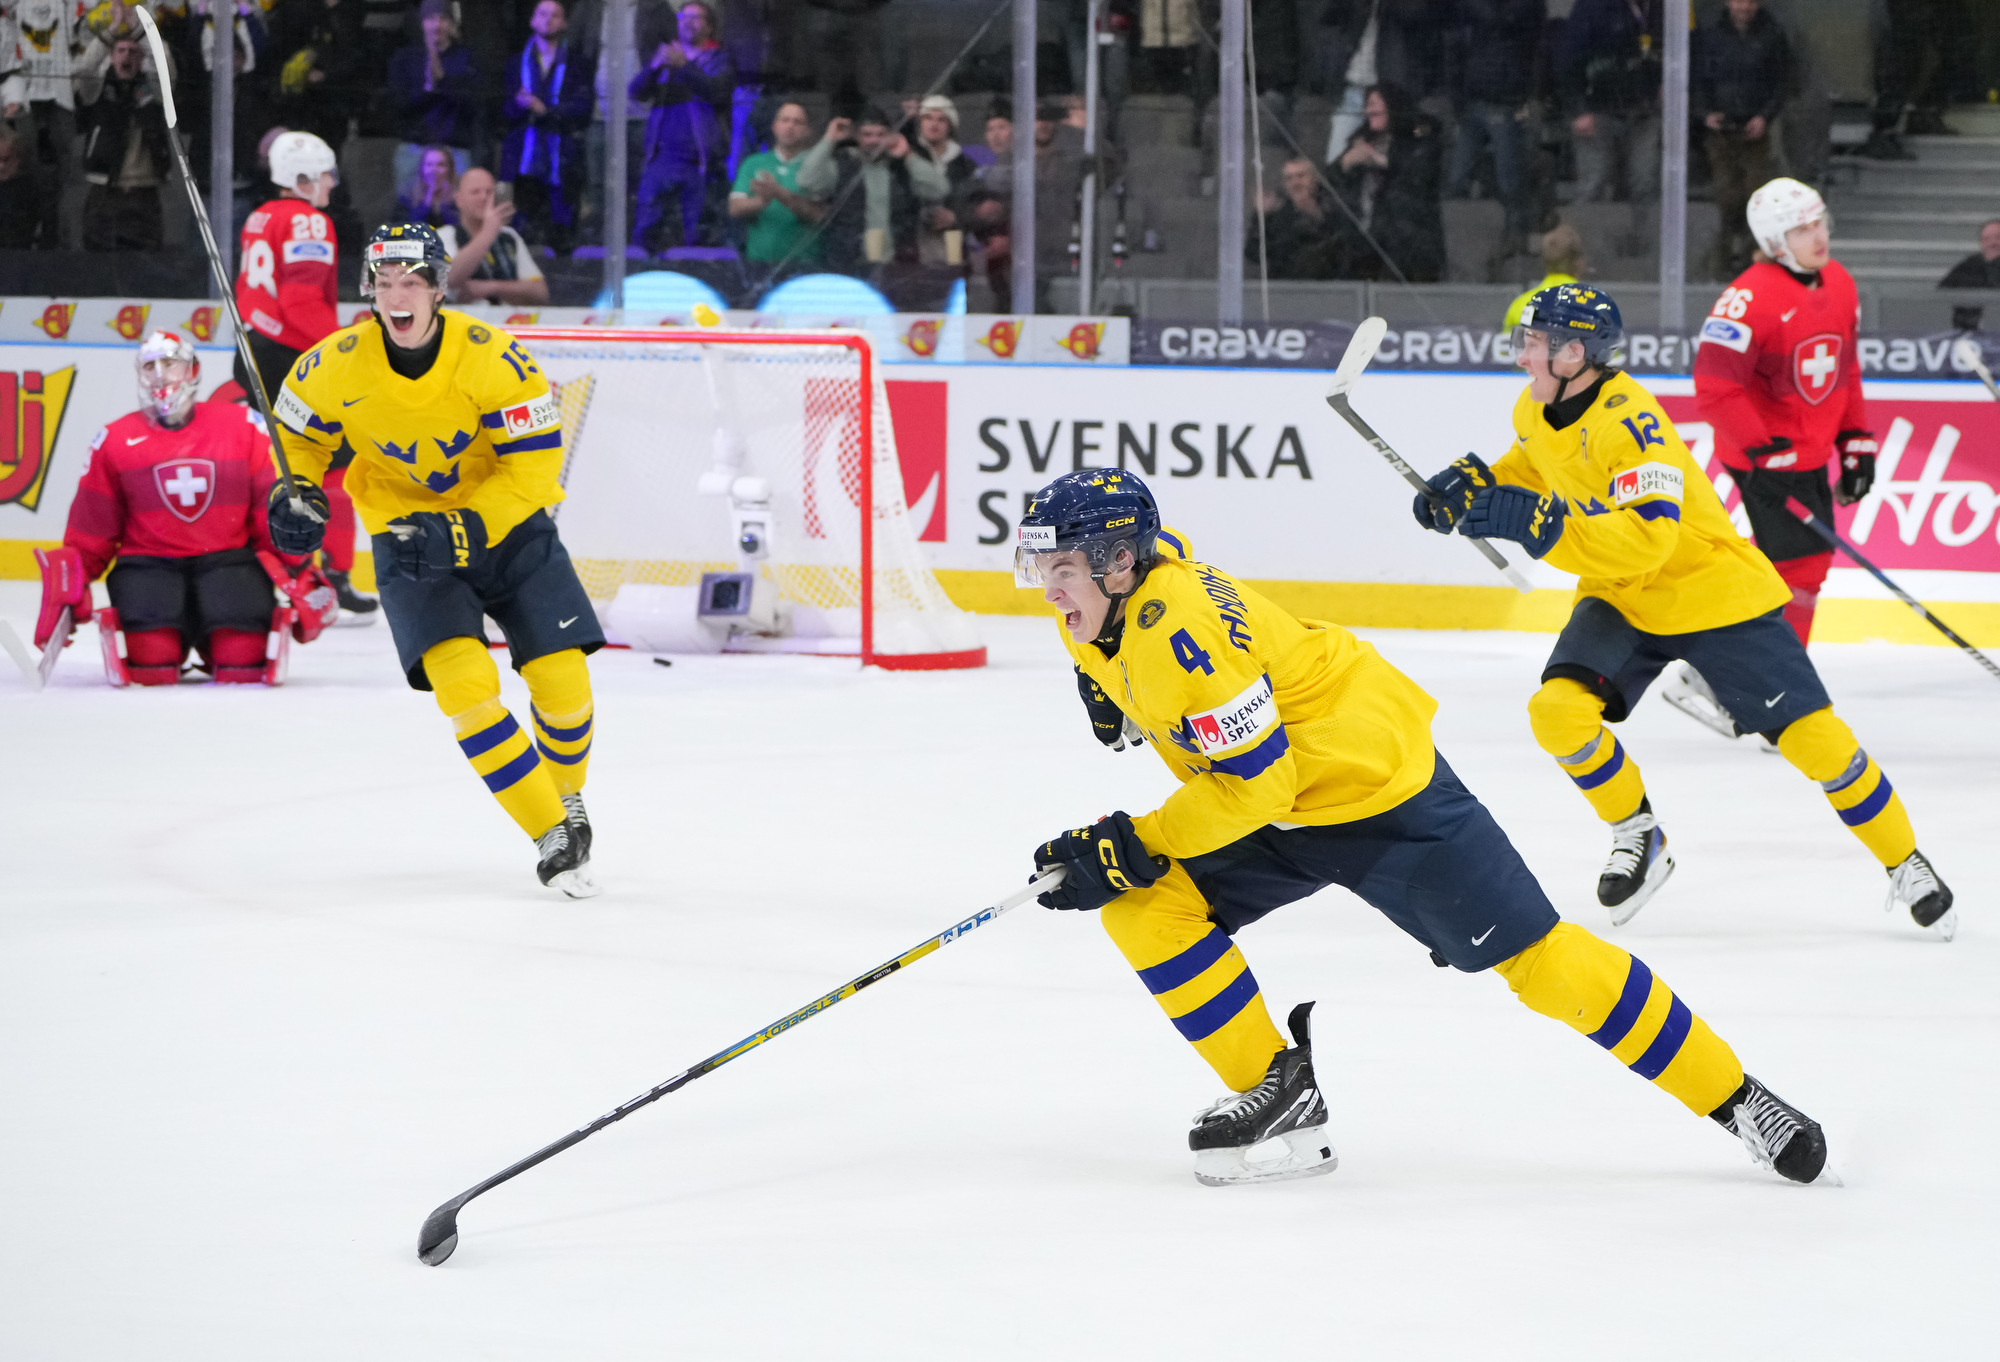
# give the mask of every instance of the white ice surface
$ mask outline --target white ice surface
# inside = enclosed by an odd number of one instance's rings
[[[1108,754],[1090,740],[1065,661],[1042,621],[984,619],[990,668],[946,675],[864,673],[837,659],[599,655],[591,800],[603,897],[568,903],[535,885],[532,851],[467,771],[430,699],[401,687],[385,628],[338,632],[298,654],[286,688],[110,692],[85,637],[40,697],[0,675],[0,1037],[0,1359],[91,1359],[1158,1358],[1975,1357],[1989,1347],[1997,1187],[1994,815],[2000,812],[2000,687],[1952,650],[1881,645],[1814,648],[1839,707],[1890,773],[1961,907],[1961,938],[1948,947],[1880,911],[1885,877],[1805,781],[1750,742],[1726,743],[1650,698],[1625,728],[1682,868],[1629,928],[1609,933],[1592,892],[1605,834],[1525,726],[1547,636],[1377,632],[1378,645],[1440,698],[1439,745],[1504,824],[1563,912],[1638,951],[1779,1092],[1825,1122],[1845,1189],[1795,1188],[1750,1165],[1738,1145],[1566,1029],[1521,1009],[1498,979],[1433,969],[1423,951],[1340,890],[1278,912],[1241,938],[1274,1012],[1311,997],[1340,1170],[1326,1179],[1214,1190],[1193,1181],[1185,1120],[1219,1092],[1089,917],[1022,908],[472,1204],[448,1265],[420,1267],[413,1240],[427,1211],[464,1188],[1018,885],[1035,842],[1116,808],[1150,808],[1169,781],[1151,753]],[[0,612],[29,625],[31,596],[9,583]]]

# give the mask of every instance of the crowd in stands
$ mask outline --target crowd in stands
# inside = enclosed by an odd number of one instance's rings
[[[979,272],[1006,296],[1016,124],[1003,92],[1012,86],[1006,22],[983,29],[933,95],[917,97],[897,14],[903,0],[632,0],[623,32],[602,0],[0,0],[0,249],[160,250],[173,170],[134,3],[150,7],[167,39],[174,86],[197,180],[205,180],[215,12],[232,10],[238,219],[262,191],[259,156],[281,130],[311,131],[339,151],[355,136],[392,140],[395,213],[436,226],[479,263],[453,285],[466,296],[546,297],[537,260],[601,249],[611,51],[625,50],[631,242],[651,256],[736,262],[750,284],[812,269],[865,274],[879,282]],[[1658,207],[1663,0],[1577,0],[1554,18],[1549,0],[1249,0],[1251,67],[1265,116],[1293,145],[1249,235],[1249,254],[1275,278],[1444,278],[1443,199],[1490,197],[1504,216],[1499,255],[1530,254],[1557,220],[1558,182],[1572,200],[1628,201],[1638,248]],[[1081,90],[1087,44],[1100,43],[1108,132],[1104,182],[1145,179],[1143,149],[1118,145],[1119,104],[1131,93],[1187,94],[1213,118],[1216,0],[1109,0],[1093,36],[1085,0],[1040,0],[1042,100],[1020,145],[1036,162],[1038,275],[1066,272],[1083,173]],[[1753,247],[1740,220],[1749,192],[1780,169],[1817,180],[1812,151],[1772,145],[1797,81],[1796,41],[1757,0],[1697,0],[1690,96],[1693,153],[1726,227],[1711,266],[1723,278],[1744,266]],[[1896,131],[1937,128],[1963,7],[1951,0],[1891,4],[1869,155],[1902,157]],[[1290,115],[1310,98],[1333,111],[1325,146],[1300,144]],[[344,183],[330,208],[348,250],[366,232]],[[984,125],[963,128],[954,95],[980,93]]]

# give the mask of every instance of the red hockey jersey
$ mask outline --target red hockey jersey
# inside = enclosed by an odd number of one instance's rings
[[[88,579],[96,579],[119,554],[186,558],[246,546],[272,551],[264,509],[275,478],[269,438],[256,412],[229,402],[195,403],[189,423],[176,430],[155,425],[138,411],[119,418],[97,433],[70,511],[63,543],[80,551]]]
[[[1714,427],[1717,451],[1725,465],[1746,469],[1751,461],[1744,451],[1782,437],[1790,440],[1794,450],[1765,460],[1765,466],[1798,470],[1820,469],[1834,456],[1834,439],[1841,430],[1868,430],[1857,350],[1858,295],[1851,277],[1837,262],[1828,262],[1816,287],[1806,287],[1790,272],[1775,263],[1755,263],[1724,290],[1704,324],[1693,370],[1699,416]]]
[[[278,198],[264,204],[247,218],[241,240],[240,271],[236,284],[236,302],[245,324],[283,346],[303,352],[337,329],[337,240],[331,218],[300,198]]]

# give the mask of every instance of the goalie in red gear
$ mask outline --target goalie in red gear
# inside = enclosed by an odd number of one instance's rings
[[[1795,180],[1780,178],[1761,187],[1751,198],[1746,214],[1763,256],[1724,290],[1704,325],[1693,369],[1699,415],[1714,428],[1717,452],[1739,486],[1755,540],[1793,591],[1784,615],[1803,643],[1808,641],[1818,595],[1833,558],[1822,539],[1784,509],[1787,497],[1795,496],[1825,522],[1833,523],[1833,499],[1849,505],[1865,497],[1873,484],[1877,443],[1867,424],[1857,346],[1858,295],[1851,276],[1831,258],[1826,208],[1818,193]],[[1829,482],[1828,463],[1833,463],[1838,490]]]
[[[50,646],[64,606],[78,624],[92,616],[89,583],[114,562],[106,583],[111,606],[98,617],[112,683],[172,684],[192,648],[200,648],[218,683],[277,682],[282,666],[281,629],[303,642],[315,637],[333,615],[331,587],[303,559],[282,559],[269,539],[265,508],[275,479],[269,437],[258,415],[232,403],[196,403],[200,366],[191,344],[176,333],[155,330],[142,343],[137,361],[141,409],[112,422],[95,437],[71,510],[62,548],[42,554],[43,596],[36,646]],[[273,596],[274,581],[287,599],[282,606]]]

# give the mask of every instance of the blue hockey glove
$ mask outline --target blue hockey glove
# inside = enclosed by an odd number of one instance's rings
[[[394,559],[397,571],[414,580],[438,579],[455,571],[477,567],[485,557],[487,546],[482,516],[470,509],[439,512],[416,512],[390,521],[387,528],[394,539]]]
[[[1488,466],[1474,452],[1468,454],[1428,480],[1428,485],[1437,496],[1437,502],[1420,493],[1413,501],[1413,512],[1419,524],[1440,533],[1450,534],[1456,522],[1465,514],[1477,489],[1495,486],[1495,480]]]
[[[1540,559],[1555,546],[1562,534],[1568,505],[1561,497],[1540,495],[1524,487],[1506,485],[1479,489],[1459,526],[1460,533],[1469,537],[1509,540],[1520,544],[1532,558]]]
[[[272,543],[279,553],[291,557],[301,557],[317,551],[323,542],[329,509],[328,498],[321,488],[307,480],[295,477],[294,483],[300,498],[319,516],[318,520],[299,513],[285,494],[282,482],[273,486],[267,504],[267,526]]]
[[[1129,741],[1132,746],[1142,746],[1144,739],[1128,721],[1120,708],[1108,696],[1096,681],[1078,667],[1076,671],[1079,692],[1097,740],[1114,751],[1124,751]]]
[[[1060,865],[1069,871],[1062,885],[1039,895],[1037,900],[1049,909],[1094,911],[1129,889],[1148,887],[1171,868],[1168,859],[1151,857],[1137,835],[1130,817],[1120,810],[1087,828],[1072,829],[1040,847],[1035,854],[1036,875]]]

